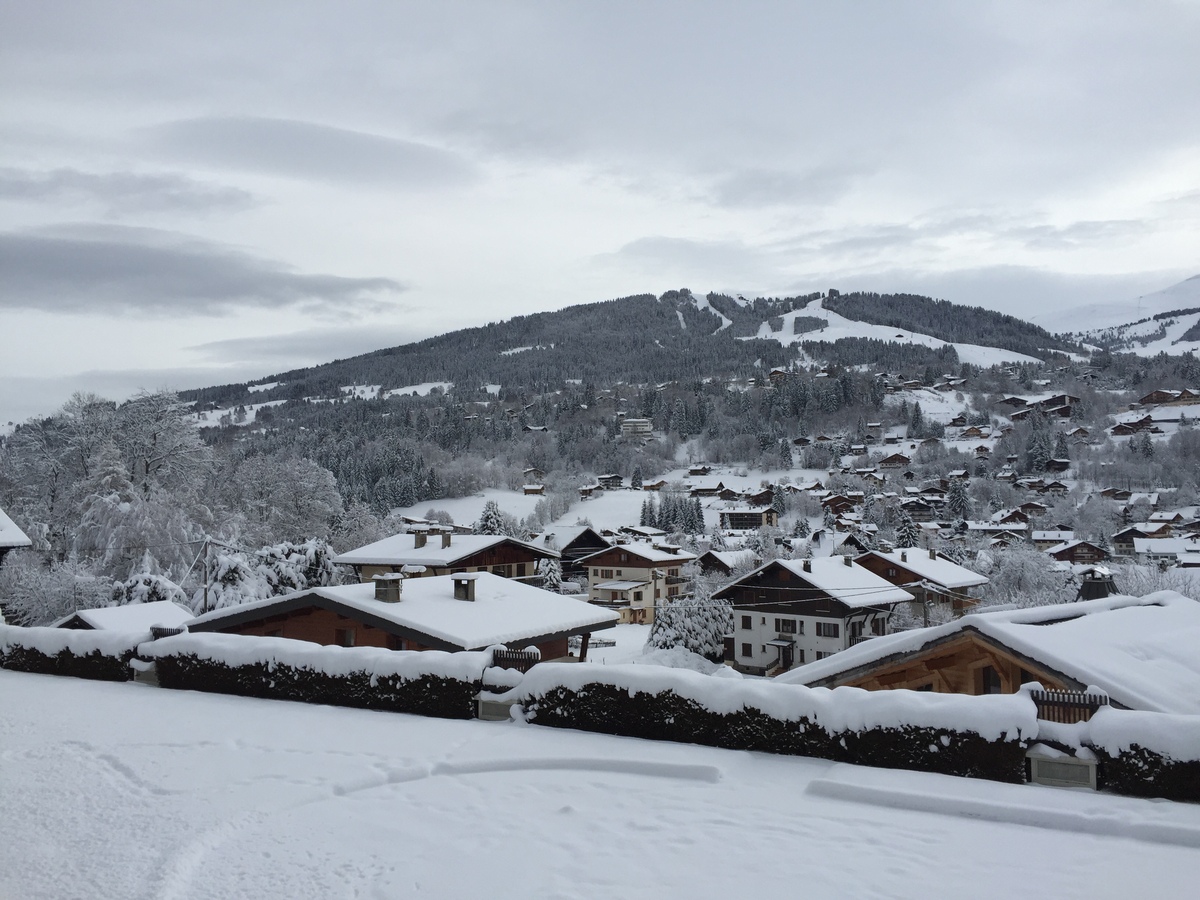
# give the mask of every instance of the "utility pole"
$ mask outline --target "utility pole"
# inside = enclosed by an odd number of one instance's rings
[[[206,534],[203,547],[204,565],[203,571],[204,573],[204,582],[203,613],[209,612],[209,571],[208,558],[210,542],[209,538]]]

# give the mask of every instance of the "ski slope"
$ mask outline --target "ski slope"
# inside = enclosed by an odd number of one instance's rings
[[[831,342],[844,338],[870,338],[894,343],[923,345],[932,349],[939,349],[951,343],[917,332],[853,320],[824,308],[822,299],[815,299],[801,309],[782,315],[783,325],[781,332],[772,331],[768,322],[761,323],[757,338],[775,340],[788,347],[806,340]],[[986,367],[1008,362],[1041,362],[1036,358],[1010,350],[966,343],[952,343],[961,362]],[[811,317],[823,319],[826,323],[823,329],[794,335],[796,317]]]

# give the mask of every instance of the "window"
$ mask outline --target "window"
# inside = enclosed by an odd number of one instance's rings
[[[668,576],[674,577],[678,577],[680,572],[679,568],[668,569]]]
[[[277,629],[264,632],[264,636],[273,637],[282,637],[283,633],[281,629]]]
[[[676,585],[668,588],[668,597],[673,597],[679,595],[679,589]]]
[[[741,615],[741,630],[750,630],[752,627],[752,617],[748,615]]]
[[[636,603],[641,603],[643,600],[643,591],[635,591],[633,595],[633,601]]]
[[[775,618],[775,629],[777,633],[792,634],[797,634],[797,623],[795,619],[779,618]]]
[[[741,646],[741,655],[748,658],[753,657],[753,653],[752,644],[748,643],[743,643]]]
[[[351,647],[355,646],[355,631],[353,628],[335,629],[335,645],[346,647]]]
[[[595,567],[592,571],[593,577],[600,577],[600,569],[596,568]]]
[[[526,564],[522,563],[518,563],[516,566],[516,573],[517,577],[524,577],[526,574]]]
[[[826,658],[832,655],[832,652],[822,651],[816,651],[815,656],[816,660],[821,660]]]
[[[816,622],[816,636],[823,637],[836,638],[840,636],[840,626],[838,623],[826,622]]]
[[[503,565],[496,565],[492,567],[492,573],[507,578],[511,577],[512,573],[512,566],[508,563]]]
[[[616,569],[615,572],[616,577],[621,577],[622,575],[622,570],[620,569]]]
[[[608,579],[613,578],[613,569],[603,569],[601,572],[601,577]]]
[[[985,666],[980,671],[981,694],[998,694],[1002,692],[1002,683],[998,672],[991,666]]]
[[[797,663],[801,664],[805,663],[805,653],[804,649],[799,649],[796,651],[797,655]]]
[[[888,578],[896,577],[897,572],[895,568],[889,568],[886,570]]]

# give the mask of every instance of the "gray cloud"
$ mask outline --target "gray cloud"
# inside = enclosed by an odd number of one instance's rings
[[[717,181],[713,189],[713,199],[718,205],[727,207],[797,206],[827,204],[843,196],[862,172],[849,167],[825,166],[798,173],[783,170],[749,169],[738,171]]]
[[[49,201],[65,204],[97,203],[110,215],[145,212],[176,212],[195,213],[213,210],[234,210],[247,208],[254,202],[249,192],[233,187],[211,184],[177,173],[143,174],[128,172],[93,173],[71,168],[61,168],[45,171],[0,167],[0,199],[42,203]]]
[[[727,283],[731,280],[761,278],[765,269],[773,268],[762,251],[737,240],[697,240],[659,236],[648,236],[629,242],[613,253],[600,255],[594,258],[602,265],[627,264],[653,278],[676,280],[680,278]]]
[[[292,267],[227,246],[161,230],[112,226],[84,226],[49,230],[0,233],[0,307],[31,309],[56,312],[114,312],[134,310],[156,315],[185,313],[217,316],[238,307],[277,308],[296,305],[314,313],[355,311],[378,306],[389,296],[404,290],[398,282],[387,278],[356,278],[296,272]]]
[[[373,325],[355,328],[318,329],[288,334],[235,338],[198,344],[185,348],[217,363],[226,364],[250,364],[256,361],[271,360],[273,365],[282,370],[354,356],[423,339],[436,333],[436,329],[421,331],[410,328],[382,328]]]
[[[297,120],[239,116],[194,118],[158,125],[147,130],[152,144],[172,156],[206,164],[310,180],[361,183],[387,183],[408,187],[443,187],[466,183],[476,177],[473,167],[460,156],[435,146]]]

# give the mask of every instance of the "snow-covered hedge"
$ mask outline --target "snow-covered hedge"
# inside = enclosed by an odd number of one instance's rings
[[[43,674],[65,675],[107,681],[128,681],[135,674],[129,664],[139,644],[147,639],[148,633],[139,633],[0,625],[0,668]]]
[[[854,688],[817,689],[766,681],[716,678],[689,671],[643,666],[604,666],[582,664],[536,666],[520,684],[499,698],[520,705],[527,722],[645,738],[831,759],[890,768],[905,768],[1013,782],[1023,781],[1024,744],[1038,732],[1035,706],[1026,694],[978,697],[903,691],[870,692]]]
[[[141,645],[140,655],[155,659],[159,682],[163,687],[402,712],[449,718],[473,718],[475,695],[480,689],[483,671],[490,662],[490,652],[395,651],[376,648],[342,648],[286,639],[204,633],[180,635]]]
[[[1200,716],[1126,710],[1104,707],[1095,713],[1089,721],[1067,725],[1042,723],[1042,737],[1076,753],[1081,749],[1091,751],[1099,762],[1100,788],[1115,793],[1196,802],[1200,802]]]

